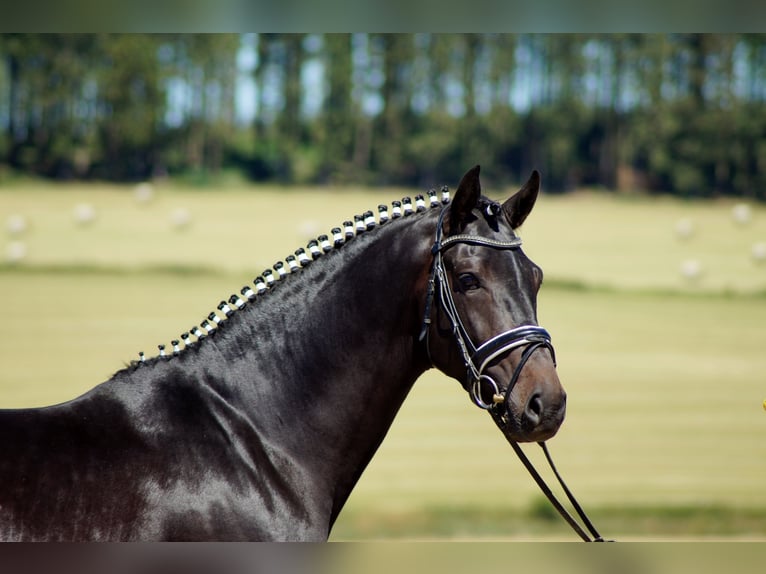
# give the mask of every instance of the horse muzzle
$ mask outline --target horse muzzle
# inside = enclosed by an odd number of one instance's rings
[[[518,442],[541,442],[547,440],[556,434],[564,420],[566,412],[566,394],[559,384],[550,384],[544,387],[533,388],[531,392],[525,393],[519,392],[520,398],[515,398],[516,393],[512,393],[509,401],[498,405],[494,408],[501,411],[500,419],[504,422],[502,429],[506,437]]]
[[[518,442],[538,442],[546,440],[554,436],[563,422],[566,412],[566,393],[561,385],[555,372],[550,372],[552,365],[546,365],[542,361],[533,368],[531,364],[525,376],[507,387],[505,392],[497,392],[498,386],[490,376],[483,375],[470,394],[476,403],[486,404],[486,408],[501,428],[508,439]],[[492,404],[484,403],[491,399]]]

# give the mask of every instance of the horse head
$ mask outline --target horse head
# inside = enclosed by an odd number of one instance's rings
[[[514,442],[544,441],[556,433],[564,419],[566,398],[555,368],[555,357],[548,333],[537,324],[536,299],[542,280],[542,271],[521,250],[521,241],[514,231],[524,222],[534,206],[540,186],[539,174],[536,170],[519,191],[501,204],[481,196],[478,165],[463,176],[452,202],[440,215],[433,250],[433,260],[424,312],[423,336],[433,365],[461,382],[477,405],[488,410],[507,437]]]

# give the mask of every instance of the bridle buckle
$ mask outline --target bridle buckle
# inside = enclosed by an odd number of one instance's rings
[[[478,377],[480,378],[474,380],[470,387],[469,392],[472,401],[480,408],[484,410],[490,409],[496,404],[504,403],[506,397],[492,377],[483,374]],[[491,388],[492,396],[492,403],[486,403],[482,397],[482,382],[488,383]]]

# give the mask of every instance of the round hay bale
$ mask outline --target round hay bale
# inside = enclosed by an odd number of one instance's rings
[[[754,262],[760,264],[766,263],[766,241],[760,241],[753,244],[751,250],[751,256]]]
[[[151,202],[154,198],[155,194],[154,187],[151,183],[147,182],[143,182],[135,186],[133,193],[135,201],[140,204],[147,204]]]
[[[752,218],[752,209],[748,204],[744,203],[738,203],[732,207],[732,217],[735,223],[741,226],[749,224]]]
[[[6,221],[6,227],[7,231],[10,236],[17,236],[21,235],[27,231],[28,227],[28,223],[26,218],[21,214],[11,214]]]
[[[85,227],[91,225],[96,219],[97,215],[95,207],[89,203],[78,203],[73,210],[73,217],[75,222],[78,226]]]
[[[690,258],[692,259],[687,259],[681,262],[680,269],[680,273],[685,280],[692,282],[699,280],[703,273],[703,268],[701,262],[697,259]]]
[[[190,211],[184,207],[180,207],[173,210],[170,215],[170,220],[172,228],[177,231],[182,231],[188,228],[191,224],[192,219]]]
[[[676,222],[675,229],[675,233],[677,238],[681,240],[686,240],[693,236],[695,229],[694,223],[692,219],[688,217],[683,217]]]
[[[18,240],[9,242],[6,248],[6,261],[11,264],[17,264],[22,262],[27,257],[27,248],[25,242]]]

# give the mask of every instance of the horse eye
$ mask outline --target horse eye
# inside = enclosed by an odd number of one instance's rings
[[[461,290],[467,291],[479,288],[479,282],[478,278],[474,275],[470,273],[465,273],[460,275],[458,279],[459,279]]]

